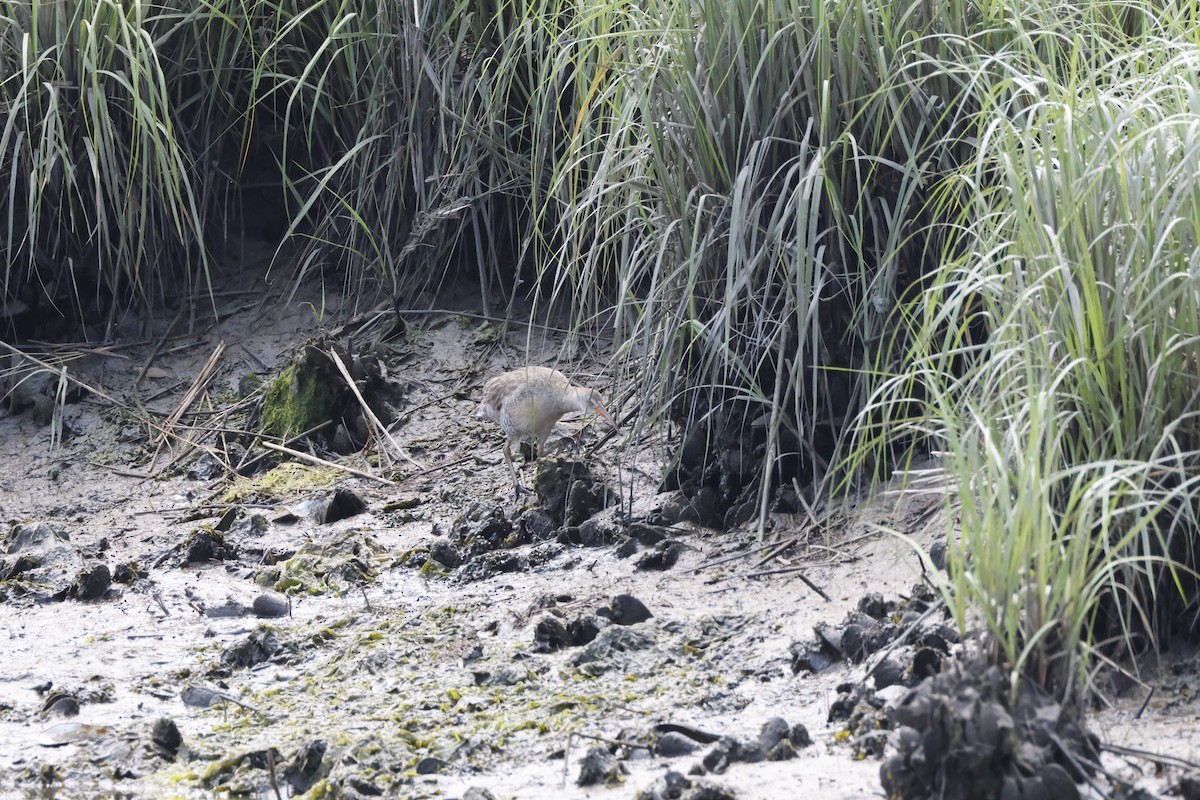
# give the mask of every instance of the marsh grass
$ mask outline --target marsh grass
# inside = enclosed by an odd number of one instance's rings
[[[959,520],[946,596],[961,626],[982,624],[995,659],[1068,693],[1089,673],[1088,652],[1136,652],[1150,636],[1185,630],[1195,612],[1197,334],[1200,212],[1196,9],[1177,2],[845,2],[652,0],[405,3],[248,0],[153,4],[69,0],[5,5],[0,21],[0,173],[4,301],[67,298],[75,313],[161,298],[172,285],[203,286],[216,266],[212,256],[257,209],[248,190],[266,187],[284,216],[278,229],[297,255],[291,281],[324,281],[364,303],[423,304],[450,280],[476,279],[485,315],[532,298],[535,318],[568,314],[575,344],[611,338],[613,371],[638,399],[637,427],[670,417],[690,430],[759,421],[766,433],[757,492],[760,526],[774,491],[799,479],[831,492],[873,485],[927,450],[938,450]]]
[[[951,604],[964,627],[979,615],[998,660],[1065,693],[1086,684],[1089,652],[1141,653],[1155,637],[1190,634],[1194,617],[1197,441],[1197,311],[1198,133],[1195,45],[1182,37],[1178,11],[1141,9],[1130,33],[1130,15],[1082,14],[1084,32],[1056,30],[1057,49],[1034,37],[1014,38],[1011,50],[977,55],[978,65],[960,59],[954,73],[974,75],[979,96],[998,101],[977,122],[978,153],[952,176],[940,203],[963,210],[950,220],[952,245],[922,293],[904,311],[902,357],[872,396],[870,424],[861,426],[861,453],[878,451],[884,442],[933,442],[941,452],[961,523],[951,562]],[[1022,70],[995,71],[1019,63]]]

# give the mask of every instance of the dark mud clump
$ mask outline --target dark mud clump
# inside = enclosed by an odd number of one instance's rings
[[[564,623],[560,612],[553,608],[539,620],[534,629],[535,652],[552,652],[567,648],[589,645],[601,638],[605,654],[614,649],[618,651],[641,649],[644,645],[638,635],[628,636],[619,632],[608,633],[602,639],[601,634],[609,625],[628,626],[649,620],[653,616],[643,603],[628,594],[615,596],[608,606],[596,609],[594,613],[583,613]],[[575,663],[584,663],[597,660],[596,654],[587,654]]]
[[[534,486],[541,507],[558,526],[577,527],[605,508],[617,502],[616,494],[601,480],[594,475],[588,465],[583,462],[558,458],[545,461],[540,465]]]
[[[294,654],[294,649],[286,646],[276,631],[270,628],[263,627],[247,636],[240,641],[228,647],[222,652],[220,661],[225,670],[253,666],[286,654]]]
[[[809,732],[803,724],[790,725],[782,718],[776,717],[766,721],[756,739],[741,740],[728,736],[721,737],[702,758],[701,765],[705,771],[716,774],[722,774],[735,762],[755,763],[766,761],[786,761],[796,757],[799,749],[809,746],[812,742]]]
[[[917,586],[910,597],[901,601],[888,601],[878,594],[868,594],[861,599],[856,610],[851,612],[838,624],[819,624],[814,627],[815,640],[807,642],[796,642],[791,645],[792,671],[818,673],[844,661],[856,664],[872,661],[866,677],[873,678],[876,690],[898,684],[912,687],[939,671],[949,654],[950,645],[958,641],[957,631],[945,621],[945,612],[927,587]]]
[[[453,521],[447,540],[434,541],[428,559],[447,569],[459,569],[458,579],[467,582],[478,581],[500,573],[523,572],[546,563],[558,555],[566,545],[601,546],[614,543],[620,535],[617,526],[593,518],[601,511],[616,502],[616,495],[581,462],[557,459],[542,463],[535,482],[539,505],[515,512],[506,503],[477,503]]]
[[[732,791],[699,778],[689,777],[675,771],[669,771],[651,787],[638,793],[635,800],[733,800],[736,796]]]
[[[768,432],[769,414],[756,416],[743,406],[707,416],[703,420],[682,415],[689,433],[681,445],[673,467],[665,476],[660,488],[663,492],[680,490],[683,499],[680,521],[691,521],[708,528],[729,529],[746,522],[757,515],[764,460],[768,457]],[[773,454],[770,480],[769,509],[774,512],[794,513],[800,509],[792,479],[804,485],[811,477],[811,465],[802,453],[812,450],[802,444],[794,432],[782,427],[778,432],[778,450]],[[825,452],[831,443],[822,436],[816,450]]]
[[[335,532],[301,547],[291,557],[263,569],[255,578],[259,585],[273,588],[276,592],[320,594],[337,589],[363,586],[375,580],[376,573],[370,562],[386,550],[372,535],[362,531]]]
[[[978,662],[951,667],[909,692],[888,714],[896,728],[895,741],[898,752],[880,767],[881,782],[889,797],[916,800],[936,797],[948,800],[1047,798],[1071,800],[1080,796],[1076,785],[1093,774],[1099,759],[1099,740],[1085,728],[1080,712],[1055,701],[1027,679],[1013,695],[1006,673],[993,666]]]
[[[9,585],[15,595],[26,595],[35,601],[76,599],[81,600],[97,600],[108,594],[112,581],[112,574],[108,566],[72,544],[68,533],[46,523],[31,525],[16,525],[3,539],[3,550],[7,555],[0,562],[0,581]]]

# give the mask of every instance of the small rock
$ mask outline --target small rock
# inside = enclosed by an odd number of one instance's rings
[[[69,694],[59,692],[55,692],[49,696],[43,704],[42,711],[46,714],[56,714],[65,717],[72,717],[78,715],[80,710],[80,703],[77,698]]]
[[[188,470],[187,475],[190,480],[209,481],[225,475],[225,465],[209,452],[205,451]]]
[[[932,543],[929,547],[929,554],[930,560],[935,569],[942,570],[946,569],[947,553],[947,542],[940,540]]]
[[[915,683],[937,674],[941,671],[942,655],[932,648],[921,648],[914,654],[911,675],[912,682]]]
[[[723,774],[729,766],[740,759],[742,754],[741,746],[734,738],[727,736],[718,741],[703,757],[701,764],[706,771],[713,774]]]
[[[596,610],[597,615],[608,619],[616,625],[632,625],[648,620],[653,616],[643,603],[631,595],[623,594],[614,597],[608,607]]]
[[[167,755],[174,756],[182,745],[182,737],[176,724],[170,717],[159,717],[153,723],[151,729],[151,739],[152,743],[162,749]]]
[[[765,722],[758,736],[757,743],[764,751],[769,751],[779,743],[787,740],[791,729],[788,723],[783,718],[775,717]]]
[[[3,538],[3,546],[11,557],[0,561],[0,582],[19,579],[34,590],[36,595],[62,600],[74,595],[77,576],[88,568],[79,550],[70,544],[68,534],[45,523],[32,525],[17,525]]]
[[[434,757],[423,757],[416,763],[415,770],[418,775],[430,775],[439,773],[443,771],[449,766],[448,762],[442,759]]]
[[[215,530],[225,533],[229,531],[238,517],[240,510],[236,507],[231,506],[222,514],[217,523],[213,526]]]
[[[841,651],[846,659],[856,664],[878,651],[894,640],[899,633],[897,626],[887,623],[883,623],[865,618],[868,622],[858,621],[848,622],[843,628],[841,640]]]
[[[496,800],[495,795],[485,788],[475,787],[470,787],[463,795],[462,800]]]
[[[367,505],[356,493],[344,488],[338,488],[324,505],[317,517],[318,521],[327,524],[352,517],[362,513],[367,510]]]
[[[1049,763],[1043,767],[1040,777],[1041,781],[1049,796],[1055,800],[1079,800],[1080,794],[1077,786],[1064,767],[1056,763]],[[1184,800],[1200,800],[1195,795],[1191,796],[1184,795]]]
[[[202,563],[212,561],[222,561],[235,559],[237,555],[237,549],[232,545],[226,543],[224,535],[220,532],[204,529],[200,529],[192,532],[183,545],[186,563]]]
[[[877,620],[883,619],[888,613],[888,606],[881,593],[870,593],[860,598],[857,607],[860,612],[868,616]]]
[[[665,571],[674,567],[684,549],[684,545],[676,541],[669,540],[658,543],[653,551],[644,554],[635,564],[635,569],[639,571]]]
[[[726,512],[723,520],[724,528],[730,530],[748,522],[756,517],[758,510],[758,500],[749,500],[730,507]]]
[[[664,734],[656,741],[653,747],[654,754],[668,758],[688,755],[700,748],[698,744],[682,734],[673,731]]]
[[[617,654],[641,651],[652,646],[655,641],[653,637],[636,629],[618,626],[604,628],[594,641],[572,656],[571,661],[574,665],[585,669],[588,674],[597,675],[618,665]]]
[[[495,686],[514,686],[521,682],[534,680],[532,674],[526,669],[512,665],[500,668],[496,673],[482,673],[484,677],[482,683]]]
[[[581,763],[577,785],[582,787],[596,785],[601,783],[611,785],[620,782],[623,770],[621,762],[603,746],[595,746],[588,750]]]
[[[283,769],[283,775],[294,792],[301,794],[307,792],[322,774],[322,764],[329,746],[324,739],[313,739],[296,753]]]
[[[821,645],[812,643],[793,642],[790,648],[792,659],[791,667],[794,674],[798,674],[802,672],[820,673],[828,669],[836,663],[836,659],[832,658]]]
[[[775,762],[790,760],[796,758],[798,754],[795,746],[789,740],[785,739],[779,742],[768,751],[766,757],[768,761]]]
[[[463,560],[457,549],[448,541],[444,539],[437,539],[430,546],[430,558],[437,562],[448,569],[452,570],[457,568],[461,565]]]
[[[554,538],[557,528],[552,517],[540,509],[534,508],[526,511],[519,520],[519,525],[530,542],[548,541]]]
[[[244,604],[232,598],[228,598],[225,602],[219,605],[205,605],[194,601],[193,605],[202,608],[203,613],[206,617],[225,619],[245,616],[252,610]]]
[[[142,571],[138,563],[134,562],[126,562],[117,565],[113,572],[112,580],[117,583],[126,584],[130,584],[137,579],[146,577],[146,573]]]
[[[612,495],[604,484],[589,477],[585,479],[581,478],[573,481],[568,491],[564,519],[564,523],[568,525],[583,525],[584,521],[589,519],[612,502]]]
[[[698,513],[697,523],[706,528],[720,529],[724,521],[724,515],[720,507],[720,499],[716,489],[706,485],[701,487],[691,499],[691,503]]]
[[[788,739],[796,748],[803,748],[812,745],[813,741],[805,725],[801,723],[797,723],[789,729]]]
[[[8,555],[29,550],[39,550],[51,546],[57,546],[69,542],[69,535],[64,531],[59,530],[46,523],[38,523],[34,525],[16,525],[4,539]]]
[[[589,547],[600,547],[609,545],[616,540],[618,533],[616,526],[611,523],[592,518],[583,521],[579,526],[576,534],[569,543]]]
[[[228,667],[249,667],[268,660],[282,649],[282,645],[277,634],[272,630],[264,628],[254,632],[240,642],[226,648],[221,654],[221,663]]]
[[[102,597],[108,590],[112,581],[110,569],[106,564],[99,564],[84,570],[77,575],[72,594],[80,600],[93,600]]]
[[[906,669],[894,658],[888,655],[875,669],[873,674],[875,690],[880,690],[890,686],[904,684],[906,676]]]
[[[1200,773],[1192,772],[1182,777],[1177,787],[1177,792],[1183,800],[1200,800]]]
[[[625,559],[635,554],[639,551],[641,546],[637,539],[633,538],[628,538],[615,550],[615,554],[618,559]]]
[[[562,621],[551,615],[546,615],[536,624],[534,634],[535,652],[553,652],[569,646],[571,642],[571,636]]]
[[[287,615],[290,610],[290,605],[286,597],[271,593],[264,593],[256,596],[252,602],[252,609],[255,615],[262,617],[281,617]]]
[[[586,614],[578,617],[570,622],[567,627],[567,633],[571,646],[582,646],[590,643],[596,638],[600,630],[600,626],[595,616]]]
[[[698,523],[702,520],[700,513],[693,503],[688,500],[682,492],[676,491],[669,494],[661,503],[657,511],[653,513],[648,521],[653,525],[670,526],[683,522],[692,523]]]
[[[625,524],[625,531],[644,547],[650,548],[671,537],[676,531],[669,527],[636,521],[631,521]]]

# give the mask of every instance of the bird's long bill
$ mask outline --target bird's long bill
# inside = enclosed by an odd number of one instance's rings
[[[602,405],[596,403],[595,408],[596,413],[609,423],[615,430],[618,426],[616,422],[604,408]]]

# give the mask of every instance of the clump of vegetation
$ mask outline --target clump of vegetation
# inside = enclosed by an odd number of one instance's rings
[[[266,432],[284,439],[305,432],[330,419],[333,413],[335,404],[340,398],[331,388],[330,376],[310,360],[291,364],[271,383],[264,397],[262,412],[262,428]]]

